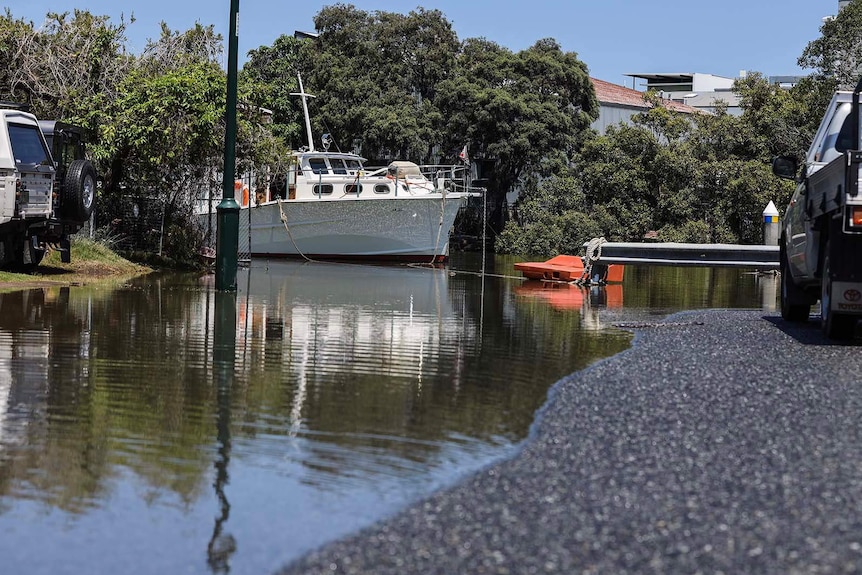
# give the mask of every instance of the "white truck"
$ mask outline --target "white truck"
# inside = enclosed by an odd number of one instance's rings
[[[66,152],[62,149],[62,134],[51,135],[56,148],[53,152],[35,116],[25,111],[18,105],[0,102],[0,268],[18,268],[31,269],[39,264],[47,248],[54,245],[63,251],[63,260],[68,261],[69,236],[79,230],[91,215],[96,195],[96,174],[93,165],[72,148]]]
[[[860,190],[862,155],[860,148],[860,82],[855,91],[840,91],[835,93],[826,111],[800,171],[795,158],[783,155],[773,160],[773,172],[780,177],[796,180],[797,186],[781,221],[780,254],[781,288],[780,295],[782,317],[787,321],[802,322],[808,320],[811,306],[820,300],[820,325],[829,339],[844,340],[853,338],[857,322],[862,316],[862,196]]]

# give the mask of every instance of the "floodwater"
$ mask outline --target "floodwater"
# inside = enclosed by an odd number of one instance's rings
[[[7,574],[268,573],[321,544],[373,522],[495,460],[512,455],[526,436],[552,385],[566,375],[630,346],[631,335],[613,323],[692,308],[733,307],[775,309],[775,278],[735,270],[692,268],[629,268],[623,284],[591,289],[515,279],[511,259],[491,258],[483,277],[476,257],[456,254],[447,268],[260,261],[239,271],[237,294],[215,293],[212,276],[153,275],[116,287],[43,288],[0,294],[0,571]]]

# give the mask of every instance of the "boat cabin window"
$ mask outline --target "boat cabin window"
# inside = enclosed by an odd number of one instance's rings
[[[317,184],[313,186],[313,193],[316,195],[331,195],[333,192],[333,184]]]
[[[347,175],[347,168],[346,168],[343,160],[339,158],[330,158],[330,164],[334,173],[336,174],[343,175]]]
[[[386,184],[376,184],[374,188],[374,192],[378,194],[386,194],[390,193],[390,189],[388,185]]]
[[[346,159],[345,161],[347,165],[348,170],[352,173],[359,171],[363,169],[362,163],[358,160],[354,159]]]
[[[353,184],[345,185],[345,193],[348,194],[358,195],[362,190],[362,186],[360,183],[359,185]]]
[[[324,158],[309,158],[308,162],[314,174],[328,174],[329,170]]]

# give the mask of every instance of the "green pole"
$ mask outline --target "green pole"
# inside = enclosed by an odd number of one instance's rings
[[[238,261],[239,205],[234,198],[236,126],[238,47],[238,34],[237,29],[239,6],[239,0],[231,0],[227,80],[226,121],[223,180],[223,200],[217,207],[216,276],[216,289],[220,291],[236,291],[236,284]]]

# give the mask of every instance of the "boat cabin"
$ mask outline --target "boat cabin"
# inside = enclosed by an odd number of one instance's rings
[[[429,182],[422,173],[420,168],[413,162],[394,162],[385,168],[373,169],[369,172],[364,166],[365,159],[355,154],[326,152],[303,152],[295,155],[295,168],[288,173],[288,200],[305,199],[344,199],[370,193],[377,195],[412,193],[411,186],[428,186]]]

